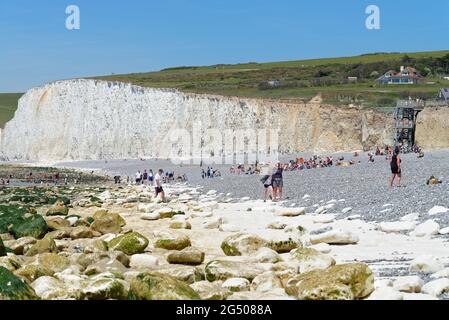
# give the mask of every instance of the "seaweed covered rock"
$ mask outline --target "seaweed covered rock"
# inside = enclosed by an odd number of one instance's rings
[[[64,270],[69,267],[70,263],[70,261],[67,257],[53,253],[45,253],[37,255],[34,258],[33,264],[42,266],[56,273],[56,272],[60,272]]]
[[[55,273],[48,269],[43,266],[37,265],[26,265],[15,271],[14,272],[15,275],[25,279],[30,282],[30,283],[43,276],[51,276]]]
[[[298,275],[288,280],[286,286],[286,292],[291,295],[297,296],[300,300],[344,300],[361,299],[366,297],[372,293],[374,289],[374,277],[373,273],[367,265],[363,263],[354,263],[352,264],[345,264],[333,266],[327,269],[313,271]]]
[[[139,253],[143,253],[149,243],[148,239],[142,235],[136,232],[132,232],[115,238],[108,242],[108,246],[109,250],[115,250],[120,251],[128,255],[131,255]]]
[[[154,244],[155,248],[159,248],[169,250],[182,250],[186,248],[191,246],[191,242],[189,238],[190,237],[188,237],[184,235],[176,235],[163,233],[159,235]]]
[[[24,217],[27,212],[27,208],[19,205],[15,205],[11,204],[12,205],[0,205],[0,233],[7,233],[10,231],[10,227],[22,221]]]
[[[50,252],[57,253],[58,251],[57,246],[54,240],[51,238],[44,237],[44,239],[40,240],[39,240],[34,244],[32,245],[30,249],[27,250],[25,255],[28,256],[33,256],[39,254]]]
[[[178,280],[171,276],[166,274],[153,272],[149,273],[141,273],[131,280],[129,298],[135,300],[199,300],[200,298],[198,294],[187,284]]]
[[[0,300],[37,300],[38,298],[34,291],[32,287],[8,270],[4,267],[0,267]]]
[[[41,238],[47,233],[48,229],[47,223],[41,215],[36,214],[26,218],[23,218],[15,223],[12,227],[10,231],[14,236],[17,240],[23,237],[28,237]]]
[[[106,300],[111,299],[122,300],[127,299],[128,294],[129,286],[125,281],[115,278],[113,275],[105,273],[107,274],[100,274],[92,277],[85,281],[81,290],[80,299],[85,300]]]
[[[225,238],[220,247],[227,256],[234,256],[249,255],[254,253],[262,247],[267,247],[269,242],[255,235],[248,234],[244,233],[236,233],[236,234],[229,236]]]

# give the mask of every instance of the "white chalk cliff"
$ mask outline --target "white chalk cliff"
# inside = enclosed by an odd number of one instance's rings
[[[279,129],[279,149],[280,153],[350,151],[370,148],[376,145],[391,144],[392,126],[391,115],[364,109],[325,105],[317,98],[308,103],[288,103],[270,100],[227,97],[184,93],[174,90],[143,88],[126,84],[92,80],[70,80],[52,83],[29,91],[20,99],[18,108],[13,119],[2,129],[0,154],[3,159],[39,160],[44,161],[104,159],[155,158],[168,158],[174,145],[166,139],[174,129],[186,129],[190,132],[199,120],[203,129],[213,128],[224,134],[225,130],[253,129]]]

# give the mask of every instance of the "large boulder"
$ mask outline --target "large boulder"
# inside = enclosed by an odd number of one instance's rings
[[[38,265],[26,265],[15,271],[14,272],[15,275],[25,279],[26,280],[31,283],[32,282],[37,279],[43,276],[51,276],[55,273],[50,270],[42,266]]]
[[[374,289],[374,276],[368,265],[361,263],[355,263],[353,264],[346,264],[334,266],[323,270],[316,270],[303,274],[298,275],[287,281],[286,290],[288,294],[296,296],[302,300],[343,300],[362,299],[370,295]]]
[[[115,238],[108,242],[108,248],[111,250],[115,250],[120,251],[128,255],[138,254],[139,253],[143,253],[147,247],[149,243],[148,239],[142,235],[136,232],[132,232]]]
[[[73,291],[73,286],[67,284],[62,281],[51,276],[41,276],[31,283],[31,287],[35,290],[36,295],[40,298],[46,300],[58,300],[77,299],[79,296],[79,288]]]
[[[141,273],[131,280],[129,298],[135,300],[199,300],[200,296],[187,284],[169,275],[160,273],[150,272],[152,273]]]
[[[70,227],[70,221],[61,217],[57,216],[46,217],[46,222],[48,226],[49,230],[55,231],[56,230],[61,230]]]
[[[206,265],[205,270],[205,275],[207,280],[211,282],[215,281],[220,280],[224,281],[230,278],[245,278],[251,281],[258,275],[265,271],[261,265],[259,264],[247,262],[220,260],[213,260]]]
[[[227,256],[234,256],[249,255],[253,254],[258,251],[262,247],[268,247],[268,242],[261,238],[256,235],[247,234],[243,233],[238,233],[227,237],[224,239],[220,247]]]
[[[330,256],[323,254],[316,250],[311,248],[301,248],[294,251],[290,253],[289,260],[294,263],[297,264],[299,273],[303,273],[311,271],[317,269],[325,269],[336,264],[336,261]]]
[[[16,222],[12,227],[10,231],[14,236],[17,240],[23,237],[28,237],[41,238],[47,233],[48,229],[47,223],[42,216],[36,214],[29,217]]]
[[[72,229],[70,233],[70,238],[74,240],[79,239],[93,238],[94,237],[94,233],[93,232],[89,227],[85,226],[77,226]]]
[[[102,234],[117,234],[121,232],[123,226],[127,225],[125,221],[118,213],[110,213],[104,210],[100,210],[95,213],[93,217],[94,220],[91,226],[92,230],[98,231]]]
[[[167,256],[167,262],[174,264],[198,265],[199,265],[203,263],[205,257],[205,253],[195,248],[188,247],[180,251],[174,251],[170,252]]]
[[[38,298],[32,287],[8,270],[4,267],[0,267],[0,300],[37,300]]]
[[[81,300],[109,300],[107,299],[122,300],[127,299],[129,289],[129,285],[125,281],[116,278],[112,275],[107,273],[105,274],[100,274],[92,277],[88,280],[85,281],[81,290],[80,297]]]
[[[32,264],[37,265],[39,265],[55,273],[60,272],[64,270],[69,267],[70,263],[70,261],[67,257],[53,253],[45,253],[34,256],[34,260]]]

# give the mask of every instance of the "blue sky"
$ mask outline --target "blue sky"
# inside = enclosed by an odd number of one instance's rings
[[[260,62],[354,55],[371,52],[399,51],[405,52],[449,49],[449,0],[417,0],[279,0],[275,1],[255,0],[113,0],[0,0],[0,92],[22,92],[34,86],[55,80],[86,76],[158,70],[165,67],[185,65],[207,65],[219,63]],[[378,5],[381,11],[381,30],[369,30],[365,28],[365,8],[371,4]],[[65,27],[66,7],[73,4],[79,6],[81,13],[81,30],[68,31]]]

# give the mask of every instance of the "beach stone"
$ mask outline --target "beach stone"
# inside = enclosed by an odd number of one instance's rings
[[[68,252],[87,253],[85,254],[91,253],[104,252],[108,251],[108,247],[106,242],[100,239],[96,238],[92,239],[79,239],[70,241],[68,247],[66,248]]]
[[[222,287],[232,292],[248,291],[250,288],[250,283],[247,279],[243,278],[230,278],[225,281],[222,285]]]
[[[420,277],[416,276],[405,276],[399,278],[395,280],[393,284],[393,288],[398,291],[410,293],[419,293],[421,292],[421,288],[424,284]]]
[[[261,274],[255,277],[251,283],[250,287],[252,291],[259,291],[264,292],[271,291],[275,289],[283,288],[282,282],[275,272],[269,271]]]
[[[287,228],[287,224],[276,221],[272,222],[265,227],[268,229],[279,230],[283,230],[286,226]]]
[[[56,244],[54,240],[50,238],[45,238],[41,240],[39,240],[28,249],[25,254],[27,256],[33,256],[35,255],[44,253],[49,252],[57,253],[58,251]]]
[[[34,290],[37,296],[42,299],[47,300],[62,300],[75,299],[79,296],[79,292],[75,293],[69,289],[67,284],[62,281],[51,276],[41,276],[31,283],[31,286]]]
[[[294,217],[307,214],[306,213],[306,209],[302,207],[300,208],[283,208],[276,212],[275,215],[277,216],[290,217]]]
[[[342,210],[343,215],[344,214],[348,213],[353,210],[352,207],[348,207],[343,209]]]
[[[67,257],[53,253],[42,253],[44,254],[39,254],[35,256],[32,264],[37,265],[39,265],[54,272],[54,273],[63,271],[64,270],[69,267],[70,263],[70,261]]]
[[[83,226],[77,226],[72,229],[70,233],[70,238],[74,240],[78,239],[93,238],[94,236],[93,232],[92,231],[89,227]]]
[[[257,252],[255,252],[254,256],[259,263],[276,263],[282,260],[281,256],[275,251],[271,249],[266,247],[262,247],[257,250]]]
[[[205,253],[195,248],[188,247],[180,251],[176,251],[170,252],[167,256],[167,262],[171,264],[199,265],[204,262],[205,254]]]
[[[38,265],[26,265],[14,271],[15,275],[27,280],[30,283],[42,276],[51,276],[55,273],[50,270],[45,268],[45,267]]]
[[[360,238],[356,235],[350,232],[341,230],[334,230],[336,229],[320,234],[311,236],[309,241],[313,244],[325,243],[330,244],[354,244],[358,243],[359,239]]]
[[[180,220],[176,219],[178,220],[172,220],[169,225],[169,228],[174,229],[188,229],[188,230],[192,229],[191,223],[184,220]]]
[[[277,240],[272,240],[268,242],[267,246],[278,253],[286,253],[297,248],[302,248],[302,243],[299,241],[294,240],[291,238],[287,238],[289,239]]]
[[[124,281],[120,279],[116,279],[107,275],[100,274],[86,281],[81,291],[80,296],[80,300],[107,300],[111,299],[116,300],[122,300],[127,299],[128,295],[129,285]]]
[[[330,253],[332,250],[331,246],[329,244],[325,243],[321,243],[314,245],[310,246],[310,248],[318,251],[324,254]]]
[[[374,277],[373,273],[367,265],[363,263],[354,263],[352,264],[345,264],[333,266],[327,269],[321,270],[316,270],[301,274],[289,279],[286,285],[286,292],[291,295],[297,296],[301,300],[343,300],[362,299],[370,295],[374,290]]]
[[[145,252],[144,251],[147,247],[149,243],[148,239],[142,235],[136,232],[133,232],[117,237],[108,242],[108,246],[109,250],[115,250],[120,251],[128,255],[132,255]]]
[[[386,222],[380,223],[380,230],[387,233],[391,233],[408,232],[414,230],[416,224],[413,222],[399,221],[395,221],[397,222]]]
[[[69,212],[69,208],[62,202],[61,201],[57,201],[52,207],[48,209],[46,215],[49,216],[67,216]]]
[[[393,287],[393,281],[390,279],[376,279],[374,283],[375,290],[376,289],[382,287]]]
[[[103,259],[101,259],[101,260],[88,266],[84,272],[84,274],[89,276],[94,275],[103,274],[101,273],[110,272],[116,274],[122,274],[126,272],[126,268],[125,267],[122,263],[115,259],[107,258]]]
[[[102,234],[102,235],[111,233],[113,234],[117,234],[121,232],[123,226],[127,225],[125,221],[118,213],[112,213],[102,210],[95,212],[93,217],[94,221],[91,225],[91,229],[98,232]]]
[[[184,235],[177,235],[166,233],[159,233],[154,243],[154,247],[157,248],[169,250],[182,250],[186,248],[191,246],[191,242],[188,236]]]
[[[403,293],[403,300],[417,301],[418,300],[424,301],[429,300],[437,300],[439,299],[435,297],[427,294],[419,293]]]
[[[135,254],[131,256],[130,261],[130,266],[131,268],[140,269],[150,269],[159,265],[159,262],[157,257],[151,255],[145,254]]]
[[[204,268],[196,266],[168,264],[164,264],[156,267],[151,270],[151,271],[169,275],[177,279],[186,283],[191,284],[195,282],[204,280],[205,278]]]
[[[381,287],[379,288],[378,288],[369,296],[367,300],[403,300],[404,298],[404,294],[390,287]]]
[[[328,214],[322,214],[324,215],[317,216],[313,218],[313,222],[316,223],[326,224],[334,222],[335,220],[336,215]]]
[[[293,262],[298,265],[298,273],[305,273],[317,269],[325,269],[336,264],[336,261],[331,257],[325,254],[323,254],[316,250],[309,248],[301,248],[297,249],[290,253],[289,257],[289,261]]]
[[[14,235],[15,239],[19,239],[23,237],[33,237],[37,239],[41,238],[47,233],[48,229],[47,223],[41,215],[36,214],[29,217],[19,221],[15,223],[9,231]]]
[[[441,214],[449,212],[449,208],[448,208],[441,206],[434,206],[433,208],[429,210],[428,214],[432,216],[433,215]]]
[[[411,272],[433,273],[435,273],[442,270],[443,268],[442,264],[440,263],[436,257],[429,255],[424,255],[426,256],[421,256],[414,259],[411,263],[409,268]]]
[[[315,214],[323,214],[327,212],[327,209],[323,206],[318,207],[315,211]]]
[[[162,208],[161,208],[154,211],[155,214],[159,214],[160,218],[162,219],[171,218],[175,215],[175,211],[172,208],[166,207]]]
[[[172,277],[166,274],[152,272],[150,273],[142,273],[131,280],[129,297],[133,300],[199,300],[200,296],[187,284]]]
[[[439,278],[441,279],[434,280],[427,283],[421,289],[422,293],[431,295],[432,296],[437,297],[449,291],[449,279],[445,278]]]
[[[226,289],[222,287],[222,282],[220,281],[213,282],[205,281],[200,281],[194,283],[190,285],[193,290],[200,296],[201,300],[224,300],[232,293]]]
[[[68,220],[58,216],[51,216],[53,217],[48,217],[45,219],[49,229],[51,231],[59,230],[64,229],[70,227],[70,221],[68,221]]]
[[[436,272],[430,276],[431,278],[435,279],[449,277],[449,268],[446,268],[441,270],[437,272]]]
[[[219,228],[223,221],[222,222],[222,218],[218,217],[214,217],[216,218],[211,218],[206,220],[202,222],[202,228],[207,229],[215,229]]]
[[[440,235],[445,235],[449,234],[449,227],[445,227],[447,228],[440,229],[439,232]]]
[[[255,235],[243,233],[238,233],[227,237],[224,239],[220,247],[227,256],[234,256],[249,255],[253,254],[262,247],[268,246],[268,242],[265,240]]]
[[[439,233],[440,227],[438,223],[433,220],[429,220],[417,226],[416,227],[414,231],[410,233],[411,236],[422,237],[428,237],[433,235],[437,235]]]
[[[231,278],[245,278],[251,281],[258,275],[265,271],[261,265],[255,263],[219,260],[213,260],[208,263],[205,268],[205,275],[207,280],[211,282],[215,281],[220,280],[224,281]]]
[[[161,219],[161,217],[159,213],[155,213],[151,212],[152,213],[146,213],[140,216],[141,219],[144,220],[153,221]]]
[[[37,300],[38,298],[32,287],[20,278],[15,275],[7,269],[0,266],[0,300]]]
[[[227,223],[225,223],[220,225],[219,230],[223,232],[240,232],[240,228],[237,226],[233,224]]]

